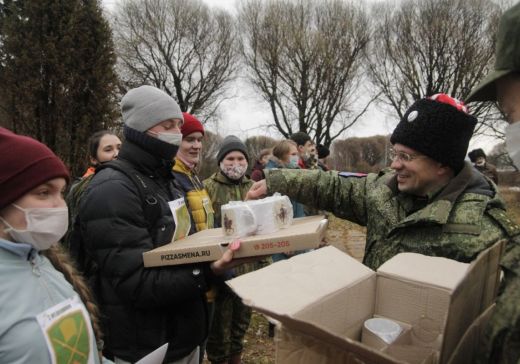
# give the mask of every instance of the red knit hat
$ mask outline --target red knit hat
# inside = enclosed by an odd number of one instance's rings
[[[183,137],[185,137],[195,132],[201,132],[204,136],[204,128],[201,122],[196,118],[192,115],[186,112],[183,112],[184,123],[181,128],[181,130]]]
[[[63,163],[48,147],[32,138],[15,134],[7,129],[0,127],[0,192],[0,210],[15,201],[34,188],[53,178],[64,177],[68,182],[69,178],[69,172]]]

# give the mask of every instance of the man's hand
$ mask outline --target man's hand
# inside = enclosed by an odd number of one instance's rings
[[[233,259],[234,253],[236,251],[240,248],[241,242],[238,238],[230,244],[228,248],[220,259],[211,263],[210,267],[214,274],[221,275],[228,270],[240,265],[247,263],[253,262],[264,259],[267,255],[247,257],[243,258]]]
[[[235,266],[233,259],[234,252],[240,248],[241,241],[237,239],[230,243],[228,248],[220,259],[211,263],[210,266],[211,270],[217,275],[223,274],[226,270],[230,269]]]
[[[262,198],[266,196],[267,194],[267,187],[265,179],[254,183],[251,187],[246,196],[245,200],[254,200]]]

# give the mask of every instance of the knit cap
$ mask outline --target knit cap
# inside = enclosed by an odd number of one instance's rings
[[[186,112],[183,112],[184,122],[184,123],[181,128],[181,130],[183,137],[185,137],[195,132],[201,132],[204,136],[204,128],[201,122],[194,116]]]
[[[321,159],[328,157],[330,155],[330,151],[328,147],[321,144],[318,144],[316,148],[317,150],[318,158]]]
[[[222,143],[219,151],[217,155],[217,163],[220,163],[226,156],[228,154],[233,151],[239,151],[243,153],[249,164],[249,156],[245,145],[237,136],[231,135],[225,138]]]
[[[392,144],[400,143],[452,168],[456,174],[462,169],[467,150],[477,119],[468,113],[466,106],[461,102],[445,94],[438,94],[416,101],[406,112],[394,131],[390,139]]]
[[[311,139],[309,135],[307,133],[303,132],[299,131],[301,132],[297,132],[290,135],[289,139],[294,141],[297,145],[298,146],[302,145],[303,147],[307,141],[311,141]]]
[[[480,148],[472,150],[468,154],[468,156],[471,162],[475,163],[477,160],[477,159],[481,157],[486,158],[486,155],[484,151]]]
[[[171,119],[183,119],[182,113],[180,108],[176,101],[170,96],[161,90],[152,86],[145,85],[132,89],[125,94],[121,101],[122,118],[125,125],[140,132],[144,132],[163,121]]]
[[[69,181],[69,172],[64,164],[47,146],[32,138],[24,136],[18,135],[4,128],[0,128],[0,175],[0,209],[2,209],[20,198],[28,192],[40,185],[54,178],[62,177]]]

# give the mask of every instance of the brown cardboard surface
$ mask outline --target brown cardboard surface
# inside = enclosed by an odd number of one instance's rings
[[[443,331],[450,306],[451,294],[457,285],[462,282],[470,265],[441,257],[433,257],[412,253],[401,253],[384,263],[377,271],[377,285],[375,314],[414,325],[421,330],[415,330],[424,346],[436,347],[439,343],[439,336]]]
[[[397,255],[380,266],[377,271],[378,276],[397,278],[401,281],[420,282],[421,284],[446,289],[452,291],[464,277],[470,265],[453,260],[441,257],[432,257],[414,253],[402,253]]]
[[[358,342],[345,339],[317,326],[308,325],[308,327],[302,325],[297,329],[289,328],[285,326],[278,330],[276,336],[276,363],[285,364],[350,364],[357,363],[397,364],[405,362],[394,359],[387,355],[374,349],[365,346]]]
[[[412,327],[409,341],[399,341],[380,352],[359,342],[363,317],[381,316],[374,304],[376,289],[374,282],[374,272],[335,248],[328,247],[300,255],[228,281],[228,285],[250,306],[279,320],[284,325],[277,343],[277,363],[400,363],[414,361],[420,363],[444,363],[460,349],[456,347],[466,330],[480,313],[480,309],[495,290],[492,277],[497,277],[497,258],[503,245],[498,244],[482,253],[471,265],[457,266],[454,271],[466,272],[463,278],[454,276],[453,282],[446,278],[424,277],[428,282],[427,287],[439,292],[439,299],[435,293],[429,296],[434,302],[426,302],[429,312],[436,312],[438,305],[445,305],[445,313],[435,313],[443,323],[439,330],[445,337],[434,332],[430,346],[419,340],[429,336],[428,325],[424,325],[422,332]],[[401,281],[398,275],[393,277],[398,283],[417,284],[415,276],[405,274]],[[474,343],[470,342],[463,350],[474,350]],[[390,275],[387,270],[382,278],[390,280]],[[411,292],[419,295],[425,292],[419,289]],[[425,257],[434,261],[439,258]],[[381,291],[377,299],[382,299]],[[438,353],[442,347],[442,356]]]
[[[248,236],[241,239],[241,248],[233,254],[235,258],[268,255],[276,253],[314,248],[318,246],[324,234],[328,221],[322,216],[311,216],[294,220],[291,226],[270,234]],[[144,267],[150,267],[183,264],[217,260],[222,256],[227,247],[234,239],[224,235],[221,228],[200,231],[181,240],[170,243],[148,252],[143,253]]]
[[[463,282],[457,286],[451,296],[450,307],[448,314],[446,326],[444,330],[444,337],[440,360],[443,364],[451,356],[460,340],[468,328],[477,318],[493,301],[498,288],[498,279],[500,272],[498,265],[499,260],[504,248],[505,241],[502,241],[489,248],[478,256],[471,264],[467,274]]]
[[[459,342],[451,357],[447,362],[449,364],[460,364],[471,363],[475,361],[477,357],[477,353],[473,349],[477,347],[482,341],[487,323],[488,323],[495,308],[495,304],[492,304],[489,308],[484,311],[472,324],[465,333],[461,340]]]
[[[278,320],[283,323],[287,323],[295,318],[307,322],[315,323],[343,336],[359,337],[362,323],[372,315],[374,302],[375,273],[349,256],[332,247],[325,247],[310,253],[297,255],[290,259],[278,262],[270,266],[236,278],[227,282],[230,287],[237,292],[246,304]],[[345,310],[346,305],[352,309]]]

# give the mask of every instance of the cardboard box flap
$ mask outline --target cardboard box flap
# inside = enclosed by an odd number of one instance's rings
[[[495,304],[492,304],[489,308],[484,311],[471,325],[467,330],[461,340],[460,340],[447,363],[452,364],[459,364],[472,363],[477,360],[477,350],[474,350],[482,343],[487,325],[495,309]]]
[[[281,321],[286,322],[297,313],[308,306],[329,296],[338,294],[345,287],[375,275],[373,271],[346,254],[333,247],[326,247],[307,253],[298,255],[288,260],[281,261],[259,270],[238,277],[227,282],[236,294],[248,305],[268,315],[275,317]]]
[[[481,252],[476,259],[472,262],[464,279],[456,288],[451,297],[450,304],[450,309],[448,313],[442,348],[441,363],[445,363],[452,354],[465,332],[471,324],[483,311],[489,307],[488,303],[483,300],[488,300],[490,296],[489,292],[496,292],[498,283],[499,269],[498,261],[504,246],[504,241],[499,241],[491,247]],[[467,304],[472,301],[472,305]]]
[[[305,356],[297,360],[291,360],[285,356],[283,363],[302,363],[302,358],[304,363],[363,363],[394,364],[405,364],[405,362],[396,359],[374,348],[371,348],[357,341],[342,337],[333,333],[317,324],[305,322],[297,319],[293,319],[285,325],[281,331],[282,341],[284,335],[291,335],[292,341],[296,340],[299,345],[306,348],[317,352],[318,357],[311,357],[307,351]]]
[[[427,256],[415,253],[400,253],[390,259],[380,266],[377,272],[378,276],[384,276],[412,282],[420,282],[421,285],[428,285],[449,290],[454,290],[464,277],[469,268],[469,264],[458,262],[447,258]]]

